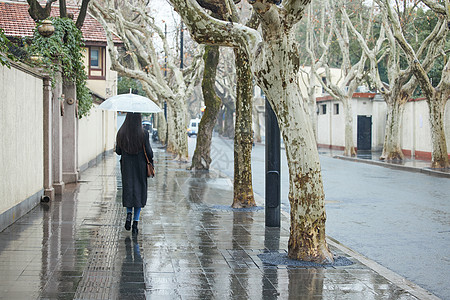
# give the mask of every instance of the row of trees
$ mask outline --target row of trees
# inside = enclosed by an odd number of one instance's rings
[[[313,1],[300,28],[305,29],[298,35],[304,41],[302,62],[311,67],[311,71],[303,77],[308,78],[310,91],[305,97],[311,105],[311,112],[315,107],[315,100],[312,92],[314,79],[318,78],[324,89],[337,100],[342,102],[345,115],[345,148],[344,155],[355,155],[352,128],[352,117],[350,99],[358,86],[364,84],[379,92],[384,96],[388,109],[383,151],[381,159],[401,161],[404,157],[401,149],[400,126],[405,103],[414,95],[421,95],[426,97],[429,106],[432,143],[432,168],[445,168],[449,166],[444,129],[444,108],[449,95],[448,82],[448,54],[450,46],[446,38],[448,30],[448,1],[398,1],[394,3],[382,0],[367,3],[362,1],[325,0],[327,1]],[[330,67],[340,67],[342,76],[337,82],[331,80]]]
[[[436,93],[448,83],[447,69],[443,68],[440,85],[436,88],[426,85],[431,82],[427,73],[433,68],[432,62],[445,53],[446,22],[448,18],[444,3],[429,3],[425,1],[437,21],[430,35],[420,43],[416,43],[417,52],[405,36],[407,19],[403,18],[417,11],[418,1],[405,3],[404,8],[394,10],[388,0],[377,0],[367,7],[362,3],[327,0],[320,5],[298,0],[284,1],[280,4],[257,0],[251,0],[252,17],[240,14],[233,1],[221,1],[171,0],[196,42],[207,45],[205,52],[196,52],[188,71],[177,68],[172,55],[166,55],[171,76],[164,78],[161,71],[162,59],[156,53],[152,36],[156,36],[161,40],[166,54],[170,52],[162,30],[157,28],[145,2],[137,1],[131,5],[115,1],[93,2],[92,11],[109,33],[110,47],[112,49],[112,31],[125,42],[129,63],[114,50],[110,49],[114,67],[120,74],[141,80],[150,98],[167,100],[172,115],[167,118],[181,124],[181,128],[167,128],[177,141],[167,141],[168,147],[181,158],[187,157],[184,114],[186,102],[204,66],[202,89],[207,108],[200,129],[199,138],[192,165],[193,169],[208,169],[211,132],[216,122],[220,101],[214,90],[216,84],[219,94],[227,90],[215,83],[219,52],[217,46],[234,47],[237,67],[235,163],[235,201],[233,206],[238,207],[254,205],[251,183],[251,170],[248,166],[251,140],[251,122],[246,124],[245,120],[251,120],[252,76],[264,92],[277,116],[286,148],[290,178],[291,230],[289,244],[289,256],[296,259],[324,262],[333,260],[325,241],[325,223],[324,194],[312,119],[315,114],[315,102],[312,83],[307,97],[302,97],[298,83],[298,74],[303,61],[310,64],[309,83],[317,77],[329,94],[342,101],[346,115],[346,155],[355,154],[351,131],[352,120],[350,102],[356,87],[367,81],[385,96],[389,111],[383,157],[387,159],[402,158],[398,135],[402,106],[414,93],[418,84],[424,90],[429,89],[427,96],[433,128],[443,128],[443,106],[449,95],[445,91],[439,94],[441,107],[434,108]],[[439,141],[439,147],[433,147],[433,167],[448,167],[447,151]],[[305,14],[306,23],[304,51],[300,51],[295,41],[296,27]],[[330,78],[330,68],[337,65],[341,67],[343,77],[337,83],[330,80],[322,81],[323,74]],[[445,134],[434,134],[433,139],[445,141]],[[194,58],[203,55],[203,64]]]
[[[125,1],[99,0],[91,2],[90,9],[106,30],[112,66],[121,75],[139,80],[142,88],[150,99],[168,102],[168,126],[159,130],[169,150],[174,152],[178,160],[187,160],[187,137],[185,131],[187,111],[186,104],[198,82],[202,81],[202,88],[207,110],[199,134],[204,140],[196,150],[192,165],[194,169],[209,169],[209,145],[221,100],[214,91],[214,85],[219,94],[230,94],[227,83],[221,85],[216,83],[219,46],[234,48],[236,71],[235,190],[233,207],[254,206],[251,178],[250,158],[252,135],[251,121],[253,77],[265,94],[277,117],[285,144],[290,176],[289,199],[291,206],[291,227],[288,253],[291,258],[328,263],[333,260],[325,239],[325,225],[324,192],[312,118],[315,114],[315,100],[310,89],[307,97],[302,97],[298,82],[300,67],[305,61],[310,64],[309,83],[316,77],[331,95],[341,100],[346,111],[346,154],[352,155],[350,100],[355,88],[366,79],[384,95],[389,108],[384,157],[391,159],[403,157],[397,136],[402,107],[419,85],[428,102],[433,133],[433,167],[449,167],[443,125],[445,103],[450,95],[450,74],[446,41],[449,1],[405,1],[403,7],[394,9],[389,0],[375,0],[370,7],[360,6],[365,4],[338,0],[329,0],[310,5],[310,0],[287,0],[281,1],[251,0],[249,10],[242,3],[239,9],[233,0],[171,0],[172,4],[196,41],[203,46],[192,47],[192,53],[186,67],[176,59],[178,51],[169,46],[165,32],[157,26],[146,0]],[[423,3],[435,22],[426,38],[420,40],[417,33],[409,35],[409,17],[417,12],[418,3]],[[339,82],[322,81],[322,74],[330,75],[330,66],[341,66],[343,76]],[[48,9],[30,0],[30,11],[36,20],[47,16]],[[432,85],[430,74],[440,57],[444,56],[439,84]],[[296,39],[298,23],[306,20],[304,48],[301,52]],[[121,53],[114,47],[113,34],[121,38],[127,51]],[[85,11],[88,1],[83,1],[82,10]],[[66,9],[63,0],[59,8]]]

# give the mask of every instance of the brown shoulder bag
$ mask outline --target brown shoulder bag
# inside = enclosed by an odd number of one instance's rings
[[[155,171],[153,166],[151,162],[150,162],[146,153],[145,145],[143,146],[144,150],[144,154],[146,159],[147,165],[147,177],[154,177],[155,175]]]

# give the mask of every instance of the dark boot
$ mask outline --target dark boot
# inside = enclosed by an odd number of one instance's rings
[[[131,228],[131,223],[132,217],[132,213],[127,213],[127,215],[125,224],[125,228],[128,232]]]
[[[132,230],[132,234],[138,234],[138,221],[133,221]]]

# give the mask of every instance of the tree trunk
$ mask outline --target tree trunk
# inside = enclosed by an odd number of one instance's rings
[[[291,223],[288,253],[290,258],[321,263],[334,261],[325,239],[325,226],[326,216],[324,202],[324,193],[317,147],[310,121],[302,100],[296,78],[299,68],[298,50],[291,36],[287,35],[273,41],[266,41],[262,46],[262,53],[253,64],[254,72],[260,86],[263,90],[276,114],[286,147],[289,170],[289,199],[291,207]]]
[[[186,106],[184,101],[172,101],[175,102],[179,102],[170,109],[171,113],[171,117],[168,135],[168,151],[169,151],[176,155],[176,160],[186,162],[188,161],[188,148],[186,126]]]
[[[235,133],[234,130],[234,122],[233,118],[234,110],[229,107],[230,106],[225,106],[225,114],[224,127],[224,131],[223,136],[230,138],[234,138]]]
[[[158,137],[161,144],[166,145],[167,143],[166,139],[167,129],[167,122],[165,118],[163,113],[159,113],[158,115],[157,113],[158,123],[158,128],[157,126],[158,133]]]
[[[211,159],[210,153],[211,151],[211,142],[213,130],[216,123],[218,114],[221,104],[221,99],[216,94],[214,89],[217,67],[219,60],[219,46],[206,46],[204,56],[203,56],[205,64],[202,85],[203,98],[206,107],[199,126],[197,138],[196,148],[192,160],[191,169],[202,170],[209,170]]]
[[[388,106],[385,132],[385,136],[382,154],[380,160],[392,161],[397,160],[403,160],[404,156],[402,151],[400,135],[401,124],[404,108],[402,101],[396,101],[396,98],[386,102]]]
[[[309,112],[309,116],[311,120],[312,127],[315,139],[317,142],[317,134],[318,124],[317,107],[315,95],[314,96],[313,94],[312,99],[309,100],[307,104],[309,109],[308,112]]]
[[[431,99],[428,101],[429,111],[429,118],[431,130],[432,152],[432,168],[447,168],[450,166],[449,161],[445,135],[444,128],[444,124],[445,102],[435,96],[435,99]]]
[[[252,92],[253,88],[252,79],[248,55],[239,49],[235,49],[237,83],[236,88],[237,95],[236,100],[236,113],[234,147],[234,197],[232,207],[239,208],[256,206],[253,193],[252,183],[251,160],[251,155],[253,138],[252,125],[252,105],[253,97]]]
[[[254,139],[256,142],[261,143],[262,139],[261,138],[261,120],[259,111],[253,106],[254,125]]]
[[[167,110],[167,117],[166,138],[165,136],[166,142],[166,150],[169,152],[173,152],[175,148],[176,148],[174,139],[175,137],[174,133],[175,129],[175,123],[174,125],[175,120],[172,106],[170,101],[168,101]]]
[[[356,156],[356,152],[354,144],[353,135],[353,122],[352,109],[350,99],[346,98],[342,100],[345,117],[345,143],[344,156],[349,156],[353,157]]]

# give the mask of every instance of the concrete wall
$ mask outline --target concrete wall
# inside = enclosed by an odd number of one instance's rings
[[[406,155],[414,155],[419,158],[427,159],[431,159],[431,142],[428,103],[424,100],[420,100],[418,101],[411,101],[406,104],[402,123],[402,149]],[[447,101],[445,112],[445,121],[444,128],[446,136],[447,148],[450,154],[450,102]]]
[[[43,137],[43,78],[36,74],[30,69],[18,64],[14,64],[10,69],[0,65],[0,138],[1,142],[0,147],[0,231],[5,228],[6,219],[15,219],[21,216],[38,203],[43,192],[43,183],[44,179],[43,168],[43,151],[44,146]]]
[[[328,147],[338,149],[344,149],[345,143],[345,118],[343,106],[341,102],[335,100],[319,101],[318,104],[318,126],[317,130],[318,136],[318,144],[323,147]],[[351,103],[352,107],[353,125],[352,124],[354,146],[357,147],[357,115],[372,116],[372,150],[377,151],[382,149],[384,138],[384,130],[386,115],[386,106],[385,102],[374,100],[370,98],[354,98]],[[336,113],[335,105],[339,105],[339,114]],[[323,105],[326,105],[326,114],[323,113]]]
[[[408,156],[414,155],[418,159],[431,159],[431,152],[432,150],[428,106],[425,100],[411,101],[406,104],[402,119],[401,130],[401,140],[403,152]],[[387,107],[385,102],[378,95],[373,99],[354,98],[352,101],[353,121],[353,135],[355,148],[357,145],[357,115],[372,116],[372,151],[381,151],[383,147],[386,121]],[[344,145],[344,116],[341,103],[340,108],[339,115],[334,114],[334,105],[339,102],[332,100],[318,101],[319,114],[318,115],[318,144],[323,147],[328,147],[338,149],[343,149]],[[445,110],[445,130],[447,146],[450,154],[450,101],[448,101]],[[327,105],[326,115],[322,113],[322,105]]]
[[[114,147],[116,132],[117,117],[115,112],[104,111],[99,109],[95,107],[91,109],[89,116],[80,119],[78,125],[78,134],[79,132],[78,143],[79,146],[78,155],[79,168],[81,172],[86,169],[92,163],[94,163],[98,156],[105,152],[112,151]]]

